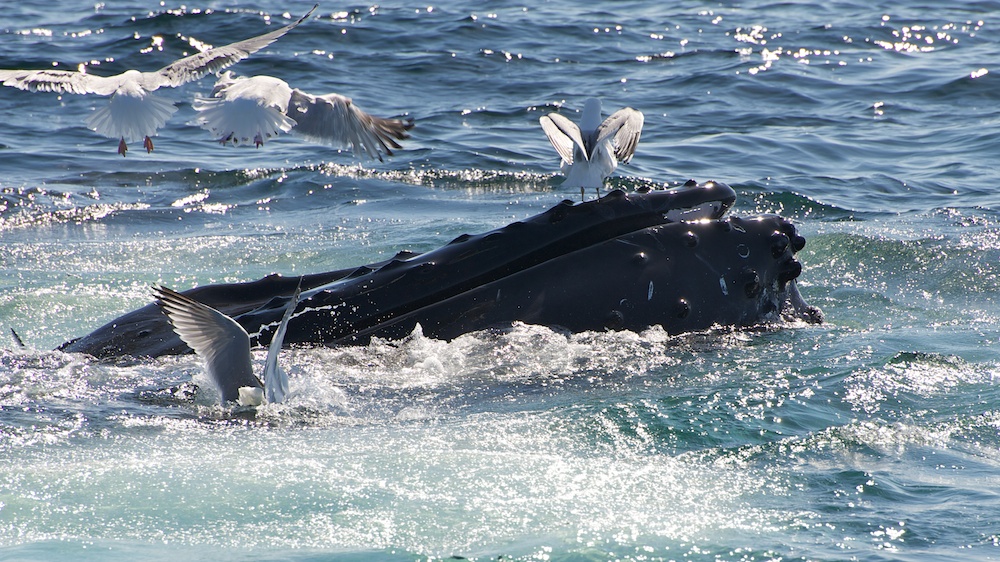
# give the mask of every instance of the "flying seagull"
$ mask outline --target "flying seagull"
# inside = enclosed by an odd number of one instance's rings
[[[0,69],[0,83],[24,90],[35,91],[111,96],[109,103],[94,112],[87,120],[88,127],[105,137],[120,138],[118,153],[124,157],[128,149],[126,142],[145,138],[143,145],[149,153],[154,149],[151,139],[177,109],[172,103],[151,94],[160,87],[176,87],[198,79],[209,73],[215,73],[244,59],[275,41],[308,18],[316,8],[315,6],[308,13],[295,22],[272,32],[224,46],[209,49],[178,60],[154,72],[143,72],[131,69],[117,75],[105,77],[89,74],[83,71],[46,70],[18,70]]]
[[[618,162],[627,163],[631,160],[640,137],[644,119],[642,112],[628,107],[618,110],[602,122],[601,100],[592,98],[586,100],[579,127],[560,113],[552,113],[538,118],[543,130],[561,158],[561,170],[566,177],[563,185],[569,187],[580,187],[582,197],[585,188],[600,188],[607,177],[616,169]]]
[[[389,119],[372,116],[356,106],[350,98],[336,93],[313,95],[291,87],[283,80],[269,76],[235,77],[229,70],[220,75],[209,98],[197,98],[192,106],[199,112],[197,123],[217,137],[221,144],[253,144],[258,148],[264,144],[266,139],[283,133],[296,132],[311,141],[351,149],[356,156],[382,160],[382,154],[392,155],[392,149],[402,148],[397,141],[409,138],[407,131],[413,127],[413,120]]]
[[[205,363],[207,373],[219,391],[221,404],[234,401],[243,406],[257,406],[264,402],[277,403],[283,402],[288,392],[288,381],[286,373],[278,366],[278,357],[289,321],[300,297],[300,287],[296,290],[286,306],[283,316],[269,346],[263,374],[263,383],[254,375],[251,363],[250,341],[249,336],[243,327],[230,317],[211,307],[166,287],[159,286],[153,288],[159,305],[168,318],[177,334]]]

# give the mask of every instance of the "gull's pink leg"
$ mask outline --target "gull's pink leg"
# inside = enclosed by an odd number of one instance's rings
[[[144,147],[147,151],[147,153],[151,153],[153,150],[153,144],[150,138],[151,137],[146,136],[144,142]]]
[[[260,133],[259,133],[255,136],[254,140],[256,148],[260,148],[264,143],[264,141]]]
[[[121,138],[118,148],[118,153],[124,157],[126,156],[126,153],[128,149],[126,144],[124,138]]]

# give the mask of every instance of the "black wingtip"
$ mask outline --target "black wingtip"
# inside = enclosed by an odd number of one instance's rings
[[[151,288],[156,299],[155,304],[166,313],[166,307],[170,304],[175,304],[182,303],[190,299],[189,298],[178,292],[163,285],[153,285]]]
[[[154,296],[160,304],[164,298],[171,290],[163,285],[153,284],[155,285],[151,285],[151,289]]]
[[[300,24],[312,15],[314,11],[318,8],[319,4],[317,2],[307,13],[297,20],[296,25]]]

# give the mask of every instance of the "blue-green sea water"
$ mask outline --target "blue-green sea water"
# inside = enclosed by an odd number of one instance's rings
[[[166,92],[179,108],[148,155],[137,145],[122,159],[116,142],[86,129],[85,119],[104,99],[0,89],[0,560],[424,560],[461,557],[483,560],[1000,560],[1000,136],[1000,3],[836,0],[825,2],[483,2],[404,3],[321,4],[311,20],[232,69],[240,75],[270,74],[310,93],[339,92],[375,115],[414,117],[413,137],[381,164],[289,135],[260,147],[223,147],[193,122],[192,100],[211,91],[212,77]],[[430,251],[462,233],[479,233],[537,213],[579,192],[561,187],[557,156],[538,126],[538,116],[557,110],[576,118],[587,97],[601,97],[607,111],[630,105],[646,114],[637,156],[607,183],[627,190],[690,180],[723,180],[739,192],[734,214],[781,213],[807,237],[800,285],[807,300],[825,310],[827,323],[769,330],[668,336],[661,330],[568,334],[533,325],[439,341],[421,335],[359,347],[291,349],[282,355],[293,391],[287,404],[265,406],[250,420],[220,407],[194,355],[112,364],[51,350],[150,300],[152,283],[185,289],[201,284],[333,270],[385,259],[399,250]],[[7,2],[0,11],[0,68],[78,68],[97,74],[156,69],[189,53],[273,30],[309,10],[313,1]]]

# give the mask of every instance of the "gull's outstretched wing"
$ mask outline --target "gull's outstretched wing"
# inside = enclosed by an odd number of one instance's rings
[[[288,303],[282,318],[269,346],[263,376],[265,397],[269,403],[278,403],[283,402],[289,390],[287,374],[278,366],[278,356],[280,352],[288,323],[300,298],[301,290],[301,285],[295,291]]]
[[[24,90],[63,93],[113,95],[126,80],[133,80],[148,92],[163,86],[175,87],[202,77],[206,74],[216,72],[238,62],[272,43],[308,18],[317,9],[315,5],[308,13],[295,22],[269,33],[220,47],[210,49],[178,60],[155,72],[143,72],[131,71],[108,77],[96,76],[82,72],[51,69],[31,70],[18,70],[0,69],[0,83]]]
[[[175,87],[200,78],[209,73],[215,73],[248,57],[257,51],[271,44],[307,19],[319,5],[317,4],[306,14],[293,23],[272,32],[241,41],[207,50],[178,60],[155,72],[144,72],[142,86],[149,92],[163,86]]]
[[[104,77],[92,75],[83,72],[52,69],[42,70],[14,70],[0,69],[0,83],[23,90],[61,93],[109,95],[115,92],[124,76],[120,74],[110,77]]]
[[[294,88],[291,95],[287,116],[295,121],[294,131],[313,141],[349,148],[358,156],[367,156],[381,161],[383,152],[387,155],[392,155],[392,149],[398,149],[403,147],[396,141],[408,138],[407,131],[413,127],[413,120],[387,119],[373,116],[359,109],[350,98],[334,93],[315,96]]]
[[[162,286],[153,288],[159,305],[168,317],[176,333],[205,362],[208,373],[220,392],[222,402],[238,400],[240,387],[262,387],[261,383],[252,372],[249,336],[243,328],[231,318],[220,312],[183,294]]]
[[[613,138],[616,159],[623,163],[628,163],[633,156],[640,137],[644,121],[644,116],[640,111],[627,107],[617,111],[610,116],[598,127],[596,134],[598,144]]]
[[[556,112],[538,118],[543,130],[550,142],[564,162],[571,165],[574,161],[574,147],[578,147],[581,152],[586,156],[586,148],[579,127],[567,118]]]

